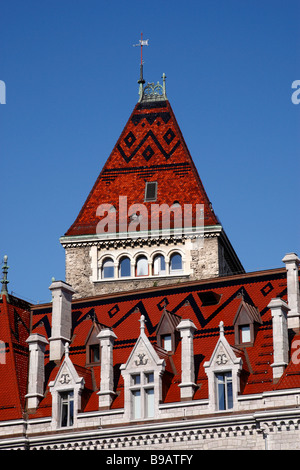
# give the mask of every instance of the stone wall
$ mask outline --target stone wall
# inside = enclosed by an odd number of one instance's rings
[[[75,289],[74,299],[118,292],[176,284],[189,280],[199,280],[211,278],[223,274],[226,261],[219,246],[219,239],[216,235],[199,240],[188,239],[176,243],[172,242],[154,243],[120,247],[114,247],[106,249],[99,249],[96,244],[92,245],[76,246],[69,245],[65,247],[66,282]],[[149,259],[150,264],[155,253],[162,253],[168,261],[171,250],[181,252],[183,256],[183,271],[179,274],[156,276],[152,275],[142,278],[117,278],[106,280],[99,279],[99,265],[103,256],[112,256],[115,260],[117,274],[117,261],[124,253],[134,259],[139,252],[145,254]],[[232,273],[227,266],[227,274]]]

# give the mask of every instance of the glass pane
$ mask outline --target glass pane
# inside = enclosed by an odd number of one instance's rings
[[[222,374],[217,374],[217,390],[218,408],[220,410],[225,410],[225,395],[224,378]]]
[[[146,257],[140,257],[137,261],[136,270],[136,274],[137,276],[141,276],[148,275],[148,261]]]
[[[102,274],[104,275],[101,277],[106,278],[113,278],[114,276],[114,265],[112,260],[110,259],[103,261]]]
[[[120,277],[127,277],[131,275],[131,272],[130,259],[126,257],[127,258],[123,258],[120,263],[120,269],[119,273]]]
[[[146,400],[146,417],[154,417],[154,389],[146,389],[146,396],[145,394]]]
[[[146,378],[146,383],[150,383],[154,382],[154,373],[152,372],[153,373],[149,373],[145,374]]]
[[[230,380],[228,381],[227,382],[227,407],[228,409],[233,408],[233,396],[232,385],[232,381]]]
[[[249,342],[251,341],[250,330],[250,325],[245,325],[240,327],[241,333],[241,340],[244,344],[244,342]]]
[[[68,425],[68,404],[66,403],[62,403],[61,412],[61,426],[64,427]]]
[[[171,270],[178,270],[182,269],[182,258],[180,254],[176,253],[177,254],[173,254],[171,258]]]
[[[153,269],[153,274],[156,275],[162,274],[165,273],[165,260],[163,256],[164,255],[158,255],[154,258]]]
[[[69,426],[72,426],[73,424],[73,420],[74,414],[73,409],[74,411],[74,404],[73,400],[70,400],[69,409]]]
[[[172,351],[172,340],[171,335],[164,335],[162,338],[162,347],[167,351]]]
[[[90,362],[99,362],[100,360],[100,345],[91,345],[90,348]]]
[[[140,378],[140,374],[135,374],[137,375],[132,375],[133,384],[135,385],[139,385],[141,382]]]
[[[133,417],[136,419],[141,418],[141,394],[140,390],[137,390],[132,392],[133,404]]]

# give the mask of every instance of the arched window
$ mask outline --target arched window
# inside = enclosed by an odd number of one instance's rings
[[[110,278],[114,278],[114,264],[112,258],[105,258],[102,265],[102,273],[101,277],[104,279]]]
[[[131,274],[131,270],[130,259],[126,256],[125,256],[121,258],[119,265],[119,277],[129,277]]]
[[[143,256],[139,256],[136,263],[136,276],[147,276],[148,274],[148,261],[146,257],[146,256],[141,255]]]
[[[174,253],[171,255],[170,262],[170,272],[172,272],[182,270],[182,258],[180,254],[178,253]]]
[[[153,275],[165,275],[166,273],[166,269],[164,256],[160,254],[154,257],[153,264]]]

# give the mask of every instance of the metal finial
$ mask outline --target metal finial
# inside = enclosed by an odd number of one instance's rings
[[[143,91],[143,86],[145,82],[144,78],[143,77],[143,46],[147,46],[149,45],[148,43],[149,39],[145,40],[143,40],[143,33],[141,33],[141,39],[139,40],[139,44],[135,44],[133,45],[134,47],[139,46],[141,47],[141,53],[140,72],[140,77],[138,81],[139,85],[139,94],[141,98]]]
[[[220,335],[224,336],[224,325],[223,321],[220,321],[219,326],[220,331]]]
[[[7,295],[6,296],[8,300],[8,294],[7,285],[9,282],[7,279],[7,275],[9,267],[7,264],[7,262],[8,258],[6,254],[3,259],[4,264],[3,265],[2,269],[3,275],[3,277],[1,281],[2,285],[1,294],[0,292],[0,297],[1,299],[3,295]]]

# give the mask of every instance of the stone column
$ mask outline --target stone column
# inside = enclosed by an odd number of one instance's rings
[[[32,410],[37,408],[40,401],[44,395],[44,363],[45,347],[48,342],[44,336],[39,334],[31,334],[26,341],[29,345],[29,351],[30,355],[29,364],[28,391],[26,396],[27,400],[27,408]]]
[[[72,296],[76,291],[69,285],[62,281],[53,281],[49,288],[52,292],[52,324],[51,337],[49,338],[50,346],[50,360],[56,361],[60,361],[64,353],[64,346],[66,342],[70,342],[72,322],[71,308]]]
[[[300,303],[299,282],[299,278],[298,269],[300,261],[299,257],[294,253],[289,253],[281,260],[285,263],[287,271],[287,283],[288,301],[288,305],[290,309],[288,316],[288,328],[300,329]]]
[[[117,338],[113,331],[109,329],[105,329],[100,332],[96,337],[100,339],[100,344],[101,358],[100,356],[101,364],[101,372],[100,391],[98,392],[99,398],[99,409],[108,409],[112,402],[115,395],[114,389],[113,356],[113,348],[115,339]]]
[[[288,363],[289,359],[289,352],[288,329],[288,314],[289,308],[283,300],[279,298],[273,298],[267,307],[271,309],[272,320],[273,338],[273,358],[274,362],[270,365],[273,369],[273,377],[274,381],[278,381],[282,375]]]
[[[193,396],[196,387],[195,380],[194,355],[193,346],[193,342],[194,332],[196,329],[196,327],[192,321],[188,319],[181,321],[177,327],[180,332],[181,338],[181,383],[179,383],[181,400],[191,400]]]

